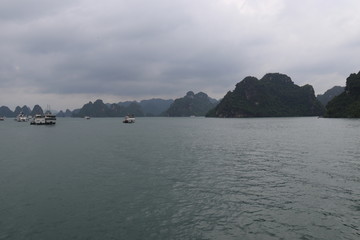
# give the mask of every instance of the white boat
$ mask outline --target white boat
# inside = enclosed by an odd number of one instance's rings
[[[56,124],[56,115],[53,114],[49,111],[48,110],[45,114],[45,124],[47,124],[51,125]]]
[[[123,123],[135,123],[135,119],[134,115],[129,115],[125,116],[125,117],[123,121]]]
[[[30,124],[33,125],[52,125],[56,124],[56,116],[49,111],[47,111],[44,115],[40,114],[36,114],[34,118],[33,119]]]
[[[28,121],[28,117],[22,112],[19,113],[19,114],[14,120],[18,122],[27,122]]]
[[[90,119],[90,116],[85,116],[84,118],[88,120]]]
[[[45,116],[41,114],[36,114],[30,123],[32,125],[44,125],[45,123]]]
[[[4,121],[5,119],[5,117],[0,117],[0,121]]]

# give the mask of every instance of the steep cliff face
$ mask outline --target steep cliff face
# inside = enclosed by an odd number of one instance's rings
[[[254,77],[247,77],[236,85],[235,91],[229,91],[215,109],[212,110],[206,115],[210,117],[276,117],[299,116],[313,116],[322,115],[324,110],[320,102],[316,99],[314,91],[312,86],[308,85],[301,87],[297,86],[292,82],[291,78],[286,75],[278,73],[268,73],[260,80]]]
[[[326,112],[325,117],[338,118],[360,118],[360,72],[356,74],[354,73],[347,78],[346,83],[345,91],[331,100],[326,107],[327,111]]]

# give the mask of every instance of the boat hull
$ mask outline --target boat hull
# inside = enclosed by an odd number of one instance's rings
[[[30,125],[54,125],[57,123],[53,122],[31,122]]]
[[[132,114],[131,116],[125,116],[125,120],[124,118],[123,123],[135,123],[135,118]]]
[[[131,120],[124,120],[123,123],[135,123],[135,121]]]

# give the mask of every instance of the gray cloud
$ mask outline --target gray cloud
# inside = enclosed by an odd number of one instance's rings
[[[170,97],[174,98],[182,96],[189,90],[207,92],[214,97],[220,98],[238,82],[249,74],[261,78],[266,72],[280,72],[288,74],[297,85],[312,84],[318,94],[335,85],[345,84],[345,79],[350,73],[359,71],[356,59],[360,52],[360,33],[358,29],[360,2],[353,0],[335,1],[315,0],[293,1],[285,0],[253,1],[239,0],[191,0],[171,1],[162,0],[146,1],[142,0],[122,1],[67,0],[63,1],[37,0],[21,1],[14,0],[0,2],[0,54],[5,57],[0,58],[0,88],[3,93],[0,97],[0,105],[23,105],[25,99],[33,105],[45,100],[47,104],[55,104],[59,108],[72,107],[83,103],[77,103],[88,96],[120,100],[129,99],[142,99],[148,97]],[[65,106],[72,99],[72,106]],[[52,103],[53,99],[57,99],[57,103]],[[23,97],[16,97],[19,93]]]
[[[75,0],[49,1],[47,0],[29,0],[25,1],[13,0],[2,0],[0,3],[0,20],[3,21],[15,21],[13,22],[30,21],[35,20],[43,17],[48,16],[59,13],[61,11],[69,7],[69,4],[74,4],[79,1]]]

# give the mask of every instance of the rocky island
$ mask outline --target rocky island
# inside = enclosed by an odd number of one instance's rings
[[[165,116],[176,117],[200,116],[205,116],[207,112],[211,109],[215,107],[218,102],[218,101],[209,97],[206,93],[200,92],[196,94],[194,92],[190,91],[184,96],[184,97],[176,99],[170,106],[168,110],[164,113]]]
[[[269,73],[259,80],[254,77],[247,77],[237,84],[234,91],[229,91],[221,101],[215,108],[208,112],[207,117],[239,118],[242,117],[281,117],[304,116],[321,116],[324,112],[324,108],[320,102],[316,99],[313,87],[310,85],[306,85],[301,87],[294,84],[290,77],[284,74],[276,73]]]
[[[334,118],[360,118],[360,72],[356,74],[354,73],[347,78],[346,83],[345,91],[331,100],[326,107],[327,111],[326,112],[325,117]]]

